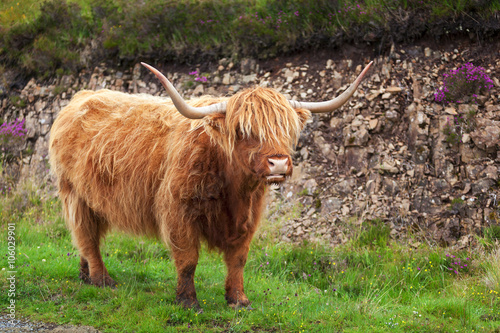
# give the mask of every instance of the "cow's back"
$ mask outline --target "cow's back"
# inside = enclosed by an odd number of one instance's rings
[[[59,181],[71,186],[73,193],[84,200],[92,210],[103,216],[113,226],[136,233],[158,233],[153,212],[154,197],[164,170],[167,166],[166,155],[172,132],[179,126],[186,126],[185,121],[172,107],[170,101],[146,95],[132,95],[106,90],[94,91],[83,91],[75,95],[70,104],[60,112],[51,130],[50,149],[50,161]]]

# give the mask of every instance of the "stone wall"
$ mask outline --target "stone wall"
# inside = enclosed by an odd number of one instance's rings
[[[485,226],[499,223],[500,118],[499,91],[500,54],[485,55],[479,60],[474,59],[468,49],[441,51],[418,47],[391,50],[390,55],[376,58],[373,68],[350,103],[331,114],[315,115],[301,135],[294,160],[295,166],[293,178],[280,192],[271,194],[272,199],[293,204],[300,202],[302,206],[301,216],[284,223],[281,229],[284,241],[295,241],[305,238],[325,240],[333,244],[345,241],[342,224],[349,219],[359,223],[364,220],[378,218],[390,225],[392,236],[413,232],[441,244],[465,246],[474,240],[472,234],[481,232]],[[289,62],[260,64],[252,60],[244,60],[237,66],[223,58],[216,67],[206,73],[188,74],[197,68],[171,73],[167,67],[164,71],[185,98],[206,94],[231,96],[239,90],[256,84],[274,88],[290,98],[313,101],[329,99],[343,91],[362,69],[362,65],[349,60],[324,59],[301,63]],[[15,106],[7,96],[0,103],[4,121],[18,117],[26,119],[27,143],[35,152],[23,159],[22,176],[50,182],[47,158],[50,126],[59,112],[77,91],[84,89],[111,89],[134,93],[165,94],[156,79],[138,64],[132,69],[122,72],[100,66],[92,71],[61,77],[44,84],[31,80],[18,95],[27,106]],[[444,73],[469,61],[487,68],[487,73],[496,83],[488,96],[479,96],[479,104],[475,105],[477,124],[475,131],[464,133],[459,144],[449,144],[443,130],[447,122],[468,112],[471,105],[442,105],[435,102],[434,94],[439,87]],[[206,82],[197,78],[208,77]]]

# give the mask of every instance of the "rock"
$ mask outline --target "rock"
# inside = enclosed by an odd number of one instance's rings
[[[193,92],[193,95],[196,96],[200,96],[204,94],[204,88],[202,84],[198,84],[200,85],[197,85]]]
[[[416,140],[425,140],[428,134],[429,127],[430,121],[426,114],[421,111],[418,111],[414,114],[410,115],[409,137],[410,141],[410,147],[415,146]]]
[[[388,62],[387,62],[383,64],[380,72],[383,77],[389,78],[391,75],[392,67],[390,63]]]
[[[400,192],[399,186],[397,181],[393,179],[388,177],[384,177],[383,180],[382,184],[383,190],[386,195],[394,196],[395,195]]]
[[[318,184],[314,178],[310,178],[312,179],[308,179],[304,184],[304,188],[307,189],[308,194],[312,195],[316,190]]]
[[[335,191],[336,192],[341,195],[345,196],[350,195],[353,191],[355,187],[355,181],[353,178],[349,178],[341,181],[334,185],[333,187]]]
[[[248,75],[244,75],[241,80],[242,80],[242,83],[247,84],[253,82],[255,82],[257,78],[257,74],[252,74]]]
[[[295,184],[301,183],[304,179],[308,177],[308,175],[306,171],[307,163],[303,162],[295,166],[294,166],[292,175],[290,181],[290,183]]]
[[[392,86],[387,88],[384,90],[388,93],[395,94],[393,93],[398,93],[404,90],[400,87]],[[383,96],[382,98],[384,99]]]
[[[389,120],[394,121],[398,119],[399,118],[399,114],[395,111],[392,111],[390,110],[385,113],[385,117]]]
[[[500,111],[500,106],[491,104],[490,105],[486,105],[486,111],[489,112],[495,112]]]
[[[370,136],[367,130],[363,127],[353,133],[349,131],[345,136],[344,141],[344,145],[345,147],[354,146],[364,146],[368,141],[370,137]]]
[[[492,165],[488,165],[486,168],[479,173],[478,178],[486,178],[494,180],[498,180],[498,169],[496,166]]]
[[[287,83],[291,83],[297,78],[300,76],[299,72],[292,71],[291,69],[286,69],[284,75]]]
[[[34,106],[35,110],[37,113],[41,112],[44,108],[46,103],[41,100],[40,100],[36,102]]]
[[[452,115],[456,115],[458,114],[455,108],[451,107],[448,107],[444,109],[445,113]]]
[[[25,119],[26,137],[31,139],[36,138],[39,133],[39,130],[40,124],[34,112],[29,112]]]
[[[362,115],[360,119],[360,117],[356,117],[353,121],[352,120],[351,127],[361,127],[359,126],[363,125],[363,120]]]
[[[470,141],[470,134],[466,133],[465,132],[462,136],[462,143],[465,144],[469,143]]]
[[[338,198],[334,197],[330,197],[325,199],[321,201],[321,215],[328,215],[339,212],[342,206],[342,200]]]
[[[314,139],[313,137],[314,142],[322,152],[323,156],[331,160],[335,159],[335,155],[332,149],[332,148],[331,144],[326,142],[322,135],[323,133],[319,131],[315,131],[317,132],[314,132]]]
[[[368,149],[364,147],[348,146],[345,150],[345,165],[349,170],[353,170],[357,172],[362,170],[367,169],[368,163],[367,157],[368,155]],[[339,153],[340,156],[340,150]]]
[[[344,120],[342,118],[332,117],[330,121],[330,127],[333,129],[340,129],[344,124]]]
[[[308,150],[306,147],[304,147],[300,150],[300,154],[305,161],[307,159],[309,155]]]
[[[469,144],[463,144],[459,146],[459,149],[460,155],[462,163],[469,163],[475,160],[483,158],[487,156],[487,154],[485,151],[478,148],[474,146],[470,146]]]
[[[375,130],[377,127],[379,123],[379,121],[376,117],[375,119],[370,119],[369,122],[369,128],[370,132],[371,130]]]
[[[472,191],[472,195],[476,196],[483,193],[487,193],[490,189],[495,183],[495,180],[488,178],[484,179],[481,179],[472,183],[471,187]]]
[[[242,59],[241,64],[241,72],[243,75],[247,75],[252,73],[256,71],[257,62],[253,59],[249,59],[245,58],[246,59]]]
[[[341,87],[342,83],[343,76],[338,72],[336,71],[334,71],[332,79],[331,78],[332,88],[335,90],[339,89]]]
[[[376,170],[390,173],[395,174],[399,173],[399,169],[397,167],[386,161],[385,160],[382,164],[378,165],[377,165],[372,169]]]
[[[366,191],[369,195],[377,193],[379,191],[380,185],[382,179],[381,175],[377,172],[371,172],[369,178],[369,179],[366,184]]]
[[[479,118],[477,121],[477,125],[475,130],[470,133],[470,137],[479,148],[485,150],[495,150],[498,146],[500,142],[500,121],[495,121],[487,119]]]
[[[231,73],[226,73],[223,75],[222,84],[226,85],[230,85],[230,84],[234,83],[234,79],[235,78],[231,77]]]
[[[368,101],[372,101],[380,95],[382,93],[379,91],[371,91],[371,93],[366,96],[366,98]]]

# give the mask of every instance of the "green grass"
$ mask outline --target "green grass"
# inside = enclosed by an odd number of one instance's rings
[[[462,0],[458,1],[378,0],[342,0],[338,1],[320,0],[289,0],[283,1],[261,0],[192,0],[170,1],[157,0],[138,2],[123,0],[47,0],[43,1],[25,0],[21,1],[5,0],[0,3],[0,60],[9,68],[19,69],[28,74],[47,78],[57,73],[69,73],[83,67],[91,67],[93,62],[111,61],[115,63],[130,64],[138,60],[182,61],[195,64],[228,56],[236,61],[244,57],[266,58],[302,49],[317,48],[329,48],[349,42],[358,42],[368,36],[376,45],[384,40],[384,35],[395,41],[412,41],[428,31],[460,33],[456,25],[473,32],[478,26],[475,22],[498,17],[499,0],[485,1]],[[415,21],[409,24],[407,18],[414,17]],[[96,47],[88,49],[91,40]],[[433,27],[434,22],[443,26]],[[81,57],[82,52],[88,56]]]
[[[500,249],[493,239],[481,239],[490,246],[473,251],[456,251],[435,247],[424,246],[414,249],[387,239],[387,235],[374,229],[381,221],[369,221],[351,243],[334,248],[312,244],[297,246],[279,243],[271,221],[265,222],[265,238],[262,233],[254,240],[245,271],[245,288],[254,310],[233,310],[227,306],[224,297],[225,267],[219,255],[204,249],[196,273],[195,282],[203,313],[183,309],[174,303],[176,278],[174,265],[169,256],[169,251],[157,240],[110,233],[102,249],[104,260],[111,275],[120,285],[115,289],[102,289],[82,284],[78,277],[78,256],[62,219],[59,200],[43,197],[36,188],[27,186],[0,200],[0,236],[6,239],[8,223],[15,223],[16,241],[16,310],[18,315],[58,324],[91,325],[105,332],[249,332],[337,332],[388,332],[500,332]],[[7,270],[2,270],[1,289],[7,290]],[[1,292],[0,302],[5,305],[9,300],[7,293]],[[2,257],[0,268],[7,267],[6,257]],[[291,208],[289,214],[297,214]]]

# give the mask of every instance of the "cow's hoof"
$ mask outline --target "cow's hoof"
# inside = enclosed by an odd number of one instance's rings
[[[235,303],[237,304],[232,303],[230,304],[228,304],[231,308],[236,310],[240,310],[245,309],[243,310],[251,311],[255,309],[253,308],[252,308],[250,304],[244,305],[240,303]]]
[[[185,298],[176,298],[176,303],[180,305],[186,309],[192,309],[198,312],[198,313],[202,313],[203,311],[197,299]]]
[[[87,273],[80,271],[79,275],[79,279],[80,279],[86,284],[92,284],[91,278],[90,277]]]
[[[245,295],[239,294],[237,293],[235,294],[239,296],[233,297],[229,295],[231,294],[226,294],[225,296],[227,303],[231,308],[238,309],[242,309],[248,307],[251,303]]]
[[[251,302],[246,297],[242,299],[235,300],[231,298],[226,297],[227,302],[229,307],[230,307],[234,309],[244,309],[251,310],[254,308],[251,308],[250,304]]]
[[[105,277],[91,278],[91,284],[102,288],[105,287],[107,287],[116,288],[117,284],[110,276],[103,276]]]

